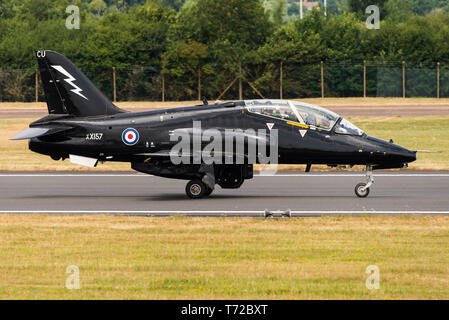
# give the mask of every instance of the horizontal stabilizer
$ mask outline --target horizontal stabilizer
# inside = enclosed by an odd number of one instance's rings
[[[22,140],[40,137],[64,131],[70,129],[69,127],[47,128],[38,127],[34,128],[29,128],[23,131],[8,140]]]

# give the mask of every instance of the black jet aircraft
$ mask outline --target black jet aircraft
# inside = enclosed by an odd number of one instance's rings
[[[336,166],[366,165],[366,181],[356,185],[355,192],[358,197],[367,197],[373,181],[373,170],[406,167],[408,163],[416,160],[416,153],[396,144],[369,136],[347,120],[332,112],[316,106],[300,102],[281,100],[260,100],[224,102],[194,106],[138,112],[128,112],[117,107],[70,61],[64,56],[52,51],[38,51],[36,55],[47,102],[49,115],[30,124],[29,128],[15,136],[12,140],[29,139],[29,150],[49,156],[54,160],[69,159],[73,163],[94,167],[101,161],[130,162],[133,170],[167,178],[190,180],[186,187],[186,194],[192,198],[201,198],[210,195],[217,184],[223,188],[239,188],[245,180],[253,178],[253,164],[260,163],[259,158],[251,161],[249,153],[253,141],[263,142],[272,147],[273,131],[277,131],[276,152],[270,151],[270,155],[274,152],[278,164],[304,164],[308,173],[313,164]],[[212,154],[220,159],[231,159],[231,162],[219,161],[206,163],[203,158],[196,155],[194,145],[191,152],[173,151],[179,141],[172,138],[176,131],[183,130],[195,141],[195,123],[201,125],[200,134],[210,131],[235,134],[230,152],[212,150]],[[183,155],[184,162],[174,163],[172,154]],[[208,139],[197,139],[201,151],[206,147]],[[257,156],[263,151],[258,144]],[[236,140],[244,143],[240,149]]]

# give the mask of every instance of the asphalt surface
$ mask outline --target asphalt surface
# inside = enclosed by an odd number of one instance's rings
[[[407,105],[381,106],[326,106],[324,107],[335,112],[344,117],[351,116],[423,116],[434,115],[445,116],[449,115],[449,105],[413,105],[405,106]],[[25,108],[21,109],[15,108],[10,108],[0,109],[0,119],[27,118],[40,118],[48,115],[46,107],[40,108]],[[130,108],[126,110],[134,112],[146,111],[151,109],[143,108]]]
[[[242,188],[234,190],[217,188],[209,198],[194,200],[188,199],[184,191],[186,181],[167,179],[139,174],[125,173],[24,173],[5,172],[0,173],[0,213],[21,213],[112,214],[147,215],[161,216],[178,214],[197,216],[263,216],[265,208],[271,211],[291,209],[292,216],[313,216],[343,214],[449,214],[449,172],[430,172],[395,171],[393,172],[375,172],[375,183],[368,198],[360,199],[354,195],[354,186],[365,179],[361,172],[340,173],[336,172],[282,173],[277,176],[256,176],[251,180],[246,180]]]

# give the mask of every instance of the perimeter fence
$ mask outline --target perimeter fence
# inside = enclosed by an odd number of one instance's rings
[[[283,62],[257,63],[224,67],[220,70],[205,70],[199,69],[194,72],[188,71],[175,74],[169,70],[140,66],[124,68],[98,68],[94,70],[84,70],[87,76],[113,101],[165,101],[200,100],[203,96],[210,100],[220,99],[226,100],[262,98],[298,99],[303,98],[337,97],[449,97],[449,63],[420,63],[365,61],[351,62],[322,62],[307,64],[289,61]],[[22,102],[45,101],[38,71],[32,69],[10,70],[0,69],[0,102]]]

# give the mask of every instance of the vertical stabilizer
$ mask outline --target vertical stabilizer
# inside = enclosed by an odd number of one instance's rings
[[[52,51],[37,51],[36,55],[47,101],[48,110],[50,114],[68,114],[78,116],[91,116],[110,115],[125,112],[114,105],[71,61],[62,55]]]

